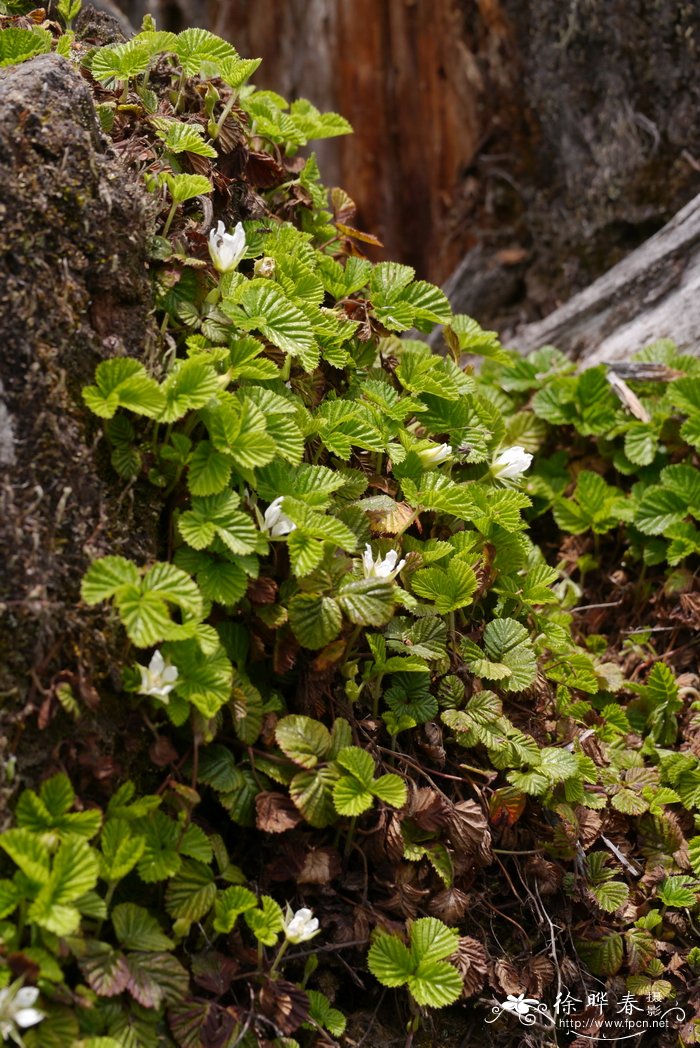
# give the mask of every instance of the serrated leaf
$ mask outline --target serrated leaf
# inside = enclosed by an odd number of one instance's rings
[[[274,946],[284,925],[284,920],[282,911],[278,904],[270,897],[265,895],[261,897],[259,909],[247,909],[244,913],[244,919],[258,941],[267,946]]]
[[[110,819],[105,826],[100,837],[100,843],[102,851],[100,858],[100,874],[103,879],[109,882],[115,882],[122,879],[136,866],[143,853],[145,845],[145,838],[140,835],[134,834],[129,822],[123,819]]]
[[[333,790],[339,774],[331,767],[322,767],[309,771],[301,772],[294,776],[289,785],[289,791],[292,801],[310,825],[317,828],[324,828],[333,824],[338,820],[333,801]]]
[[[370,948],[367,958],[367,963],[370,971],[382,985],[392,988],[404,985],[414,972],[414,961],[407,947],[399,940],[397,936],[380,933]]]
[[[93,605],[111,597],[123,586],[139,586],[139,574],[136,565],[131,561],[119,556],[109,556],[93,561],[90,565],[81,583],[81,595],[86,604]]]
[[[0,30],[0,67],[18,64],[39,54],[51,51],[53,38],[50,32],[37,26],[31,29],[10,26]]]
[[[74,903],[82,896],[93,889],[97,881],[99,869],[97,852],[82,838],[70,837],[62,843],[54,859],[50,876],[41,889],[29,909],[29,919],[49,931],[62,936],[75,932],[80,922],[80,914]]]
[[[296,637],[303,646],[314,650],[325,646],[338,636],[342,623],[342,614],[338,603],[333,597],[322,597],[311,594],[297,594],[289,603],[289,622]]]
[[[95,385],[85,387],[82,392],[83,399],[90,410],[102,418],[111,419],[119,408],[124,408],[136,413],[152,418],[157,418],[165,406],[165,397],[157,382],[148,375],[143,365],[138,361],[128,357],[116,357],[99,363],[95,373]]]
[[[189,459],[188,487],[193,495],[204,496],[217,494],[225,489],[229,483],[232,467],[231,460],[224,454],[217,450],[211,442],[206,440],[198,442]]]
[[[634,517],[634,525],[645,534],[652,535],[662,534],[665,530],[673,524],[681,523],[688,512],[688,506],[683,496],[667,488],[657,485],[649,488],[645,491],[636,509]]]
[[[162,931],[156,919],[144,908],[132,903],[123,903],[114,907],[111,916],[112,922],[116,936],[121,946],[127,949],[133,949],[147,951],[167,950],[173,948],[174,944]]]
[[[445,569],[434,566],[416,572],[411,581],[411,587],[417,595],[433,600],[437,611],[441,614],[447,614],[465,607],[471,602],[477,587],[477,580],[472,568],[460,559],[453,558]]]
[[[408,980],[408,989],[415,1000],[419,1005],[437,1008],[446,1006],[454,1002],[461,996],[463,988],[463,982],[460,974],[454,966],[444,961],[423,960],[418,966],[415,972]]]
[[[184,861],[178,873],[169,881],[166,892],[165,905],[167,912],[173,917],[188,924],[201,920],[211,909],[214,904],[217,892],[213,871],[203,862],[188,859]]]
[[[189,980],[187,971],[171,953],[151,953],[133,952],[128,955],[127,960],[129,975],[126,989],[143,1008],[150,1009],[158,1009],[161,1005],[179,1001],[188,992]]]
[[[389,620],[393,612],[395,588],[389,580],[378,578],[368,578],[366,579],[352,579],[342,584],[338,592],[337,602],[351,622],[360,625],[381,626]]]
[[[253,909],[257,906],[257,898],[251,891],[240,885],[235,885],[226,889],[217,896],[215,903],[215,910],[214,929],[220,933],[227,934],[232,930],[239,915]]]
[[[205,62],[218,64],[224,62],[238,60],[238,55],[234,47],[216,35],[202,28],[189,28],[177,35],[174,45],[175,51],[180,61],[184,73],[191,77],[197,75]]]
[[[339,815],[355,817],[368,810],[373,805],[373,793],[353,775],[340,777],[333,788],[333,803]]]
[[[161,387],[165,402],[157,421],[172,422],[183,417],[187,412],[195,410],[205,405],[220,389],[218,377],[211,364],[197,357],[177,362]]]
[[[319,761],[326,759],[331,747],[331,736],[326,727],[320,722],[304,715],[290,715],[280,720],[275,729],[275,738],[283,753],[296,764],[308,769],[314,769]]]
[[[590,885],[589,889],[591,893],[595,898],[600,908],[606,912],[611,913],[616,910],[626,902],[629,896],[629,888],[622,882],[612,880],[596,885]]]
[[[189,153],[199,156],[216,159],[217,155],[216,150],[212,145],[204,140],[204,128],[197,124],[190,124],[168,117],[152,117],[151,122],[157,135],[163,142],[166,149],[174,154]]]
[[[397,775],[393,773],[388,773],[378,777],[374,782],[372,786],[372,790],[375,796],[387,804],[398,809],[403,807],[406,803],[408,793],[406,783]]]
[[[176,174],[166,173],[164,179],[173,200],[178,203],[182,203],[192,198],[212,192],[213,188],[211,181],[205,176],[193,174]]]

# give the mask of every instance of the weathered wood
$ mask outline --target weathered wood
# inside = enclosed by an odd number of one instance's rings
[[[672,338],[681,348],[694,352],[700,351],[700,194],[688,204],[661,230],[591,285],[541,321],[516,330],[506,341],[524,352],[545,344],[551,344],[589,365],[626,358],[645,345],[660,338]]]

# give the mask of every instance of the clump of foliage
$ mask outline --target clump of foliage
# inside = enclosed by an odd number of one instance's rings
[[[642,351],[626,382],[598,367],[582,373],[551,347],[521,359],[467,316],[454,315],[443,293],[397,262],[369,262],[347,193],[323,186],[315,156],[297,155],[309,141],[350,131],[344,119],[247,84],[258,63],[206,31],[158,32],[150,22],[128,43],[88,51],[54,23],[36,28],[15,17],[0,33],[0,53],[13,63],[54,47],[79,64],[92,81],[101,127],[135,163],[162,210],[151,262],[163,342],[140,360],[121,357],[101,362],[83,400],[103,424],[113,468],[126,484],[151,484],[163,494],[162,559],[146,566],[118,556],[98,559],[86,570],[82,599],[119,617],[129,644],[115,658],[124,709],[153,735],[152,763],[102,801],[60,771],[18,797],[14,826],[0,840],[9,865],[0,886],[0,986],[20,977],[41,988],[42,1021],[23,1034],[27,1048],[337,1044],[346,1029],[348,961],[366,985],[408,989],[397,1005],[412,1032],[426,1011],[456,1004],[468,1015],[480,993],[553,995],[562,968],[586,990],[595,977],[637,995],[696,1000],[700,783],[698,679],[686,673],[687,635],[698,619],[700,364],[664,343]],[[65,682],[55,692],[66,719],[92,717]],[[441,326],[445,352],[436,352],[419,336]],[[574,947],[558,940],[553,921],[573,928]],[[673,640],[666,654],[655,646],[668,629]]]

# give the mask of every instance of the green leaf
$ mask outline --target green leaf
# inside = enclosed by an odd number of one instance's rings
[[[176,684],[176,693],[193,705],[207,718],[211,718],[230,699],[233,676],[233,668],[221,645],[213,653],[205,653],[194,639],[173,646],[172,651],[173,662],[177,665],[179,674]]]
[[[213,907],[217,892],[213,871],[203,862],[186,859],[183,863],[179,871],[168,883],[165,902],[166,910],[171,916],[188,925],[201,920]]]
[[[216,495],[205,497],[195,497],[192,502],[192,509],[182,514],[178,520],[178,530],[187,543],[197,550],[210,547],[217,536],[232,553],[242,555],[261,551],[261,535],[251,519],[246,513],[236,510],[240,499],[232,492],[223,492]]]
[[[539,759],[535,770],[543,773],[554,782],[562,781],[579,773],[579,766],[576,756],[567,749],[554,747],[545,747],[540,750]]]
[[[192,494],[198,496],[206,496],[218,494],[228,486],[232,468],[232,464],[229,457],[215,448],[210,441],[203,440],[198,442],[189,459],[188,485]]]
[[[349,771],[366,789],[371,789],[374,778],[375,765],[372,757],[367,751],[355,746],[342,747],[335,759],[345,770]]]
[[[50,32],[38,27],[27,29],[10,26],[0,30],[0,67],[21,63],[39,54],[51,51],[53,38]]]
[[[589,889],[601,909],[608,913],[612,913],[625,903],[629,896],[629,890],[626,884],[618,881],[610,880],[597,885],[590,885]]]
[[[123,903],[114,907],[111,917],[115,935],[123,948],[147,951],[154,951],[167,950],[173,948],[174,944],[162,931],[156,919],[144,907],[131,903]]]
[[[337,771],[330,767],[322,767],[298,773],[290,782],[289,790],[292,801],[310,825],[317,828],[324,828],[333,824],[338,820],[333,801],[333,789],[339,777]]]
[[[416,962],[427,960],[441,960],[450,955],[456,950],[459,943],[459,934],[457,930],[446,926],[442,921],[432,917],[418,919],[412,924],[410,934],[412,954]]]
[[[652,535],[662,534],[670,525],[681,523],[688,513],[688,505],[683,496],[667,488],[657,485],[649,488],[645,491],[636,509],[634,520],[635,526],[645,534]]]
[[[329,1000],[321,991],[306,989],[305,991],[309,1000],[309,1014],[311,1019],[327,1031],[334,1037],[338,1038],[342,1036],[347,1025],[345,1016],[338,1010],[332,1007]]]
[[[310,323],[303,312],[289,300],[279,288],[267,280],[250,280],[241,295],[240,305],[247,317],[246,326],[250,329],[257,329],[272,343],[293,356],[298,356],[305,370],[312,370],[317,364],[319,351],[313,336]],[[235,310],[230,312],[235,322],[237,315]],[[223,307],[227,312],[227,300],[224,300]]]
[[[29,920],[58,935],[69,935],[78,929],[81,914],[73,904],[82,896],[93,889],[97,882],[99,867],[97,852],[82,838],[72,837],[64,841],[56,854],[49,879],[40,890],[29,910]]]
[[[100,856],[100,877],[109,882],[115,882],[120,880],[128,874],[138,862],[143,853],[145,845],[145,837],[134,834],[129,822],[123,819],[110,819],[103,829],[100,840],[102,852]]]
[[[90,70],[94,78],[109,87],[114,87],[144,73],[148,67],[151,56],[147,47],[136,39],[124,43],[114,44],[97,49],[92,56],[90,64]]]
[[[234,47],[214,34],[204,29],[198,28],[190,28],[178,34],[175,43],[175,51],[179,59],[184,73],[191,77],[195,76],[201,71],[203,63],[213,63],[217,64],[238,59],[237,53]]]
[[[0,845],[20,869],[33,888],[39,889],[48,883],[50,875],[50,854],[47,846],[38,839],[35,834],[26,829],[17,828],[5,831],[0,837]]]
[[[321,761],[327,758],[331,745],[331,736],[326,727],[318,721],[304,715],[289,715],[278,722],[275,731],[275,739],[285,755],[296,764],[307,769],[313,769]]]
[[[414,973],[408,980],[408,989],[415,1000],[419,1005],[437,1008],[446,1006],[453,1003],[461,996],[463,988],[462,977],[454,966],[444,961],[424,960],[419,964]]]
[[[395,588],[390,580],[379,578],[368,578],[366,579],[351,579],[341,584],[337,598],[338,603],[350,621],[359,625],[381,626],[389,620],[393,612]]]
[[[94,605],[113,596],[121,588],[125,586],[137,586],[139,582],[139,574],[136,565],[131,561],[119,556],[109,556],[93,561],[90,565],[82,581],[81,588],[81,596],[87,604]]]
[[[657,889],[657,894],[663,905],[678,908],[692,907],[696,905],[698,894],[700,890],[700,883],[693,877],[686,875],[666,877]]]
[[[397,936],[384,933],[380,933],[376,938],[368,953],[367,962],[370,971],[381,984],[390,988],[402,986],[407,982],[413,973],[415,967],[413,958],[407,947],[400,940]]]
[[[261,897],[259,909],[245,909],[244,914],[244,919],[259,942],[266,946],[274,946],[284,925],[284,920],[281,908],[271,897],[265,895]]]
[[[145,844],[142,856],[138,863],[138,874],[145,883],[153,883],[164,880],[175,875],[181,866],[181,859],[178,853],[178,844],[180,836],[180,826],[161,811],[155,811],[149,815],[147,819],[139,820],[136,824],[136,830],[144,836]]]
[[[333,788],[333,801],[335,808],[339,815],[350,816],[354,817],[368,810],[373,805],[373,793],[360,781],[352,775],[340,777]]]
[[[188,153],[211,158],[217,158],[216,149],[210,144],[204,141],[204,128],[197,124],[184,123],[169,117],[152,117],[151,122],[157,135],[163,142],[167,150],[175,154]]]
[[[301,593],[293,597],[289,604],[289,622],[296,637],[303,646],[313,649],[324,647],[338,636],[342,623],[342,615],[338,602],[333,598]]]
[[[445,569],[434,566],[416,572],[410,581],[413,592],[420,596],[433,600],[437,611],[441,614],[447,614],[466,606],[471,602],[477,587],[477,580],[472,568],[462,560],[453,558]]]
[[[163,178],[173,200],[177,203],[182,203],[192,198],[212,192],[213,188],[211,181],[205,176],[193,174],[174,174],[166,173]]]
[[[583,962],[594,975],[613,975],[617,973],[622,965],[623,955],[623,940],[621,934],[613,933],[598,940],[575,940],[576,951]]]
[[[186,414],[203,406],[221,390],[217,375],[211,364],[198,358],[191,359],[176,362],[161,388],[165,398],[165,404],[158,417],[159,421],[172,422],[181,418]]]
[[[239,915],[253,909],[257,906],[257,900],[255,895],[245,887],[239,885],[235,885],[226,889],[217,896],[215,904],[214,930],[227,935],[232,930]]]
[[[138,361],[128,357],[117,357],[101,362],[97,367],[95,374],[95,385],[86,387],[82,390],[83,398],[88,408],[100,417],[110,419],[120,407],[151,418],[158,418],[165,406],[165,397],[157,382],[147,374],[143,365]]]
[[[378,777],[373,783],[372,788],[374,795],[385,803],[397,808],[402,808],[406,803],[408,792],[406,783],[397,775],[393,773],[388,773]]]

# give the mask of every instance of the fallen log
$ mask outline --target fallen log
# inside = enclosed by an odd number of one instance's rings
[[[686,351],[697,352],[700,345],[700,194],[676,214],[669,223],[601,277],[542,320],[503,334],[505,343],[525,353],[550,343],[588,366],[627,358],[645,345],[662,338],[671,339]]]

